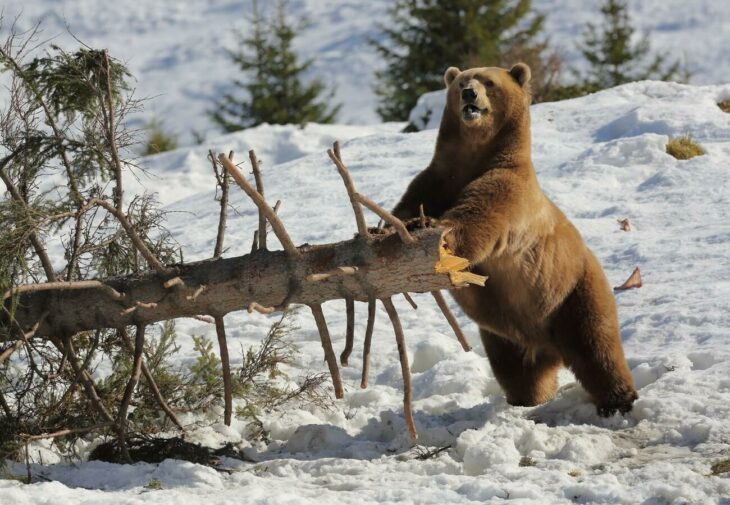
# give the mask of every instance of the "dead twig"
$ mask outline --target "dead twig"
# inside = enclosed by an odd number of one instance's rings
[[[48,281],[52,282],[56,280],[56,275],[44,244],[38,235],[34,227],[27,236],[34,249],[44,271]],[[13,200],[20,204],[28,216],[30,215],[30,210],[27,202],[13,182],[1,168],[0,171],[0,179],[2,179]]]
[[[265,197],[263,180],[258,159],[253,149],[249,151],[249,156],[255,181],[256,189],[263,199]],[[258,236],[258,249],[263,250],[267,250],[266,239],[266,228],[267,220],[261,207],[260,206],[258,215],[259,219]]]
[[[368,387],[368,378],[370,362],[370,352],[375,319],[376,311],[376,300],[370,299],[368,302],[368,315],[363,347],[363,359],[361,383],[361,388],[364,389]]]
[[[66,338],[63,342],[53,337],[52,341],[57,348],[63,353],[68,354],[68,361],[73,371],[76,375],[84,388],[87,397],[92,404],[99,412],[106,421],[110,423],[116,423],[113,417],[107,410],[97,392],[93,379],[86,370],[86,363],[82,366],[79,362],[78,356],[72,342],[72,338]]]
[[[415,302],[408,292],[404,292],[402,293],[407,302],[409,303],[414,310],[417,310],[418,308],[417,304]]]
[[[455,334],[464,351],[468,352],[472,350],[472,349],[465,335],[461,329],[455,317],[449,308],[442,294],[438,291],[432,291],[431,293],[441,311],[445,317]]]
[[[224,424],[230,427],[232,418],[232,395],[233,397],[230,364],[224,321],[223,316],[215,316],[216,331],[219,347],[224,387]]]
[[[626,281],[622,284],[620,286],[614,287],[614,291],[621,291],[638,288],[642,287],[643,283],[642,282],[641,275],[639,267],[636,267],[632,273]]]
[[[17,321],[12,316],[12,315],[4,305],[1,307],[8,317],[13,321],[20,331],[22,337],[18,340],[1,354],[0,355],[0,364],[1,364],[30,340],[34,336],[40,325],[47,315],[45,312],[28,332],[24,332]]]
[[[414,442],[417,438],[417,433],[413,417],[412,408],[412,395],[411,376],[409,363],[403,330],[398,314],[390,298],[385,298],[381,300],[391,321],[394,331],[396,340],[403,379],[404,389],[404,415],[409,434]]]
[[[127,414],[129,406],[140,377],[142,366],[142,357],[144,345],[144,340],[146,327],[143,325],[137,325],[136,330],[131,374],[127,383],[118,412],[117,419],[118,440],[121,453],[124,459],[131,462],[131,458],[129,454],[126,442],[126,435],[128,424]]]
[[[218,187],[221,187],[220,209],[218,227],[213,257],[218,259],[222,255],[227,219],[227,212],[230,181],[230,174],[225,169],[219,174],[218,166],[218,162],[212,150],[209,150],[209,154],[212,164]],[[232,161],[233,157],[233,151],[231,151],[228,156]]]
[[[369,198],[361,194],[357,193],[355,196],[357,200],[370,210],[376,214],[395,229],[403,242],[408,243],[414,243],[415,239],[411,235],[403,222]]]
[[[430,459],[451,448],[451,445],[447,445],[447,446],[435,448],[430,450],[421,449],[420,446],[417,450],[417,454],[416,459],[422,461]]]
[[[167,416],[179,429],[184,430],[183,426],[163,397],[156,382],[152,373],[147,365],[146,360],[141,360],[141,369],[147,383],[155,399]],[[133,345],[127,334],[126,329],[122,328],[118,332],[124,344],[128,351],[133,353],[134,351]]]
[[[319,332],[326,362],[327,362],[332,379],[336,398],[340,399],[344,397],[343,387],[341,381],[336,357],[333,348],[327,325],[321,306],[317,304],[309,306],[315,319],[316,324]]]
[[[359,235],[365,238],[369,236],[366,223],[360,202],[358,200],[356,191],[348,170],[343,163],[341,158],[339,142],[335,142],[333,146],[334,151],[328,149],[327,154],[336,166],[346,188],[356,220],[357,227]]]
[[[300,254],[298,250],[291,240],[283,224],[274,211],[266,202],[262,196],[251,186],[240,171],[224,154],[220,154],[219,159],[223,165],[237,183],[262,212],[271,225],[274,232],[281,243],[285,251],[292,256],[297,256]],[[261,234],[259,231],[259,247],[261,244]]]
[[[350,297],[345,297],[346,305],[346,315],[347,319],[346,326],[346,339],[345,337],[346,344],[344,349],[340,356],[341,365],[344,367],[348,366],[349,357],[352,351],[354,344],[354,333],[355,319],[354,300]]]

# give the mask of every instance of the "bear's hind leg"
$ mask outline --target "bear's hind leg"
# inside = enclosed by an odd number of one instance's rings
[[[559,356],[541,352],[533,356],[527,355],[524,347],[488,331],[481,329],[480,334],[492,369],[498,382],[506,394],[508,403],[517,406],[534,406],[545,402],[553,398],[557,390],[557,373],[563,363]]]
[[[617,411],[625,413],[631,410],[633,402],[638,398],[631,373],[623,353],[614,298],[611,289],[596,260],[591,258],[595,263],[587,269],[584,277],[564,302],[553,322],[553,334],[565,364],[572,370],[578,380],[591,396],[600,416],[609,416]]]

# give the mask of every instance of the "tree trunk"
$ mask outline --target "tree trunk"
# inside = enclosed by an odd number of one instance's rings
[[[414,243],[404,243],[397,234],[372,235],[367,239],[360,237],[338,243],[312,246],[305,245],[298,248],[299,254],[294,256],[283,251],[260,250],[240,257],[203,261],[170,267],[166,279],[153,271],[142,275],[105,279],[98,285],[52,284],[47,291],[32,285],[19,288],[19,303],[15,312],[15,319],[23,329],[30,329],[40,320],[35,337],[68,336],[81,331],[103,328],[118,328],[130,325],[145,325],[164,320],[208,314],[219,317],[233,311],[258,307],[280,310],[291,304],[317,305],[326,301],[348,297],[362,302],[389,297],[404,292],[428,292],[455,287],[449,274],[435,272],[440,259],[443,228],[427,228],[413,231]],[[5,313],[1,324],[10,324]],[[4,303],[10,308],[10,297]]]

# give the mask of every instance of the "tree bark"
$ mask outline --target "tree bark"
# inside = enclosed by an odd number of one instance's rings
[[[32,285],[17,289],[19,301],[14,317],[23,329],[30,329],[46,314],[35,333],[35,337],[68,336],[87,330],[149,324],[160,321],[211,313],[221,316],[234,311],[247,309],[253,304],[282,310],[291,304],[317,305],[329,300],[348,298],[364,302],[388,297],[405,292],[428,292],[455,287],[448,272],[437,273],[435,268],[440,259],[443,228],[427,228],[412,231],[414,242],[405,244],[396,233],[356,238],[338,243],[312,246],[306,245],[299,247],[297,256],[282,251],[260,251],[234,258],[210,260],[167,267],[167,276],[153,271],[142,275],[107,279],[95,284],[64,287],[63,283],[52,289],[34,289]],[[178,276],[183,281],[168,289],[162,284]],[[8,316],[3,314],[0,323],[9,325]],[[3,302],[9,307],[11,300],[8,296]],[[116,290],[121,296],[111,296]]]

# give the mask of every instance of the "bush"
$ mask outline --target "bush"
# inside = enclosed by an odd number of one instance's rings
[[[705,149],[694,141],[690,135],[685,135],[685,136],[670,138],[670,139],[666,146],[666,152],[670,155],[679,160],[687,160],[697,156],[706,154]]]

